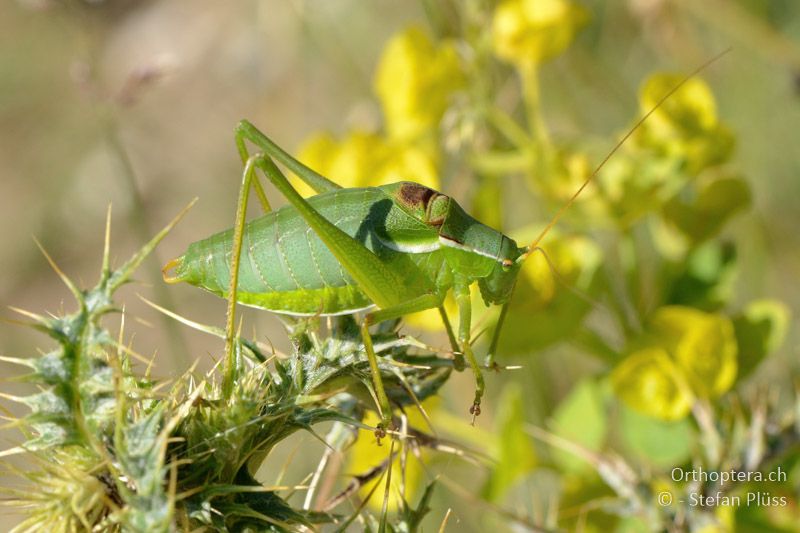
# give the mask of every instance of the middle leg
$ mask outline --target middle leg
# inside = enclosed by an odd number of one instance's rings
[[[369,363],[381,418],[381,422],[375,430],[375,434],[378,441],[386,435],[386,430],[392,428],[392,412],[390,403],[386,394],[368,326],[416,312],[434,308],[442,305],[442,298],[435,294],[425,294],[392,307],[375,311],[366,315],[361,325],[361,333],[366,355]]]

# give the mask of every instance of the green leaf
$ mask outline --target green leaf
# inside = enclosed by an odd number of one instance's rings
[[[690,456],[695,439],[694,431],[688,419],[671,422],[659,420],[640,414],[622,404],[620,409],[619,430],[622,441],[631,454],[657,468],[668,468],[686,461]]]
[[[395,529],[402,531],[415,532],[420,530],[422,522],[425,517],[431,510],[431,502],[435,481],[427,485],[418,503],[416,508],[411,507],[404,499],[398,518],[398,525]]]
[[[759,300],[749,303],[740,314],[734,317],[733,322],[739,353],[740,379],[750,373],[764,357],[778,348],[785,338],[790,318],[790,311],[786,305],[776,300]]]
[[[749,187],[745,181],[738,177],[721,177],[708,182],[699,187],[695,197],[689,200],[676,196],[666,204],[662,210],[662,215],[670,227],[682,234],[693,243],[702,242],[717,235],[722,228],[733,215],[749,206],[751,202],[751,195]]]
[[[482,490],[483,497],[490,502],[498,501],[515,482],[535,466],[536,460],[534,449],[530,440],[523,429],[525,422],[525,411],[522,392],[520,386],[515,383],[509,383],[506,388],[498,404],[499,413],[496,423],[496,431],[499,436],[496,442],[496,448],[493,453],[496,463]]]
[[[687,257],[685,262],[680,264],[681,271],[676,276],[670,287],[666,289],[665,303],[695,307],[708,311],[713,311],[722,307],[731,297],[736,268],[736,249],[732,244],[712,241],[697,248]]]
[[[553,421],[554,432],[561,437],[571,442],[593,451],[598,451],[603,445],[607,432],[607,417],[603,395],[597,383],[591,378],[587,378],[577,384],[570,393],[559,405],[555,411]],[[554,459],[564,471],[571,472],[583,470],[591,466],[573,454],[562,450],[554,450]]]

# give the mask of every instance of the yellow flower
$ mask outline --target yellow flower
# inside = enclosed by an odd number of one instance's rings
[[[655,73],[646,80],[639,93],[639,104],[642,114],[655,110],[636,131],[617,156],[610,160],[598,177],[598,185],[604,192],[610,216],[622,226],[629,226],[650,211],[664,210],[666,218],[675,220],[677,214],[685,215],[688,210],[668,204],[693,179],[704,169],[724,162],[731,155],[734,139],[730,131],[718,119],[715,99],[709,87],[702,79],[690,78],[662,103],[663,98],[684,80],[683,74]],[[703,200],[706,209],[717,210],[724,209],[724,201],[730,201],[731,207],[741,207],[747,202],[747,192],[728,181]],[[678,255],[685,246],[680,241],[681,236],[668,235],[663,226],[657,244],[671,253]],[[687,224],[695,228],[695,235],[701,235],[708,224]],[[686,198],[702,197],[704,193],[700,190]]]
[[[435,160],[423,149],[397,141],[390,140],[374,133],[356,131],[350,133],[340,141],[327,132],[320,133],[307,140],[298,151],[298,159],[316,171],[345,188],[375,186],[400,181],[413,181],[436,189],[439,185],[438,173]],[[313,190],[295,178],[293,181],[302,195],[309,196],[314,194]]]
[[[397,454],[392,464],[388,508],[391,513],[400,507],[400,489],[405,484],[405,501],[414,502],[423,476],[423,469],[419,459],[412,453],[408,453],[404,472]],[[358,438],[348,453],[348,464],[347,473],[351,475],[362,475],[386,460],[390,451],[388,439],[384,441],[382,446],[377,446],[373,432],[369,430],[359,430]],[[378,482],[379,484],[369,502],[369,506],[378,512],[382,507],[386,475],[377,477],[359,488],[359,497],[366,498]],[[430,430],[423,416],[417,408],[409,408],[407,412],[409,426],[424,430]],[[374,411],[367,411],[363,423],[374,427],[381,421]],[[427,413],[432,415],[441,400],[432,398],[422,403]],[[399,451],[396,443],[395,452]]]
[[[658,337],[662,345],[666,346],[684,373],[696,394],[705,397],[717,397],[731,388],[737,375],[737,356],[738,348],[732,321],[723,315],[707,313],[693,308],[678,306],[668,306],[660,309],[655,313],[651,321],[651,327]]]
[[[664,420],[679,420],[687,415],[693,402],[691,391],[681,371],[663,348],[653,347],[638,351],[628,357],[613,370],[611,380],[617,395],[633,409],[647,415]]]
[[[577,33],[588,22],[588,11],[581,6],[565,0],[506,0],[499,5],[494,15],[492,26],[494,51],[498,57],[518,65],[539,64],[559,54],[569,46]]]
[[[737,342],[731,320],[723,315],[704,312],[693,308],[680,306],[665,306],[655,312],[648,326],[650,346],[631,355],[616,368],[612,375],[612,381],[618,394],[629,406],[646,414],[665,420],[675,420],[687,415],[694,397],[718,397],[730,389],[737,375]]]
[[[694,77],[690,79],[669,98],[661,104],[648,119],[648,128],[665,136],[678,129],[689,132],[702,132],[707,131],[715,127],[718,121],[714,96],[709,87],[702,79]],[[678,74],[664,73],[657,73],[650,76],[644,84],[640,91],[640,109],[642,113],[646,113],[656,105],[665,95],[682,81],[683,76]]]
[[[381,102],[386,123],[386,131],[393,138],[416,139],[436,128],[446,109],[453,92],[463,86],[464,79],[454,45],[447,41],[435,45],[420,28],[410,27],[392,38],[386,46],[380,59],[374,83],[375,91]]]
[[[642,126],[636,137],[637,143],[647,147],[656,148],[666,156],[684,158],[688,164],[688,172],[693,175],[708,166],[722,162],[729,156],[733,146],[733,137],[729,130],[718,121],[715,98],[709,86],[701,79],[695,77],[686,81],[674,94],[659,106]],[[682,74],[658,73],[649,77],[640,90],[639,102],[642,113],[647,113],[671,90],[685,78]]]

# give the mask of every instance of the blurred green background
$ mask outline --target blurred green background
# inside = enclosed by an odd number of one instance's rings
[[[21,1],[0,3],[0,303],[34,311],[57,311],[69,295],[35,245],[34,236],[69,276],[88,286],[98,275],[106,209],[112,204],[112,257],[124,259],[195,196],[201,199],[138,273],[141,283],[126,288],[120,296],[130,317],[126,327],[139,353],[155,357],[155,375],[169,379],[197,359],[207,369],[222,352],[222,343],[180,326],[176,337],[162,317],[135,297],[138,293],[201,323],[223,326],[225,302],[188,286],[162,287],[158,266],[183,251],[186,244],[232,225],[241,167],[233,144],[233,126],[246,117],[291,152],[319,129],[341,134],[353,127],[376,128],[382,120],[372,87],[375,67],[386,40],[412,22],[426,27],[426,3],[352,0],[218,2],[203,0],[75,2]],[[800,231],[800,149],[800,4],[795,1],[582,1],[592,16],[567,52],[541,67],[543,112],[555,139],[590,139],[610,149],[616,136],[629,127],[638,110],[637,93],[644,78],[656,71],[689,72],[725,47],[733,50],[702,74],[716,97],[719,117],[735,135],[736,147],[729,166],[746,179],[752,191],[752,208],[731,220],[722,236],[738,245],[738,269],[731,306],[735,308],[757,298],[780,298],[791,310],[800,310]],[[489,398],[475,434],[497,427],[495,404],[507,387],[521,386],[520,404],[530,422],[543,424],[591,364],[570,354],[571,346],[558,345],[513,361],[524,369],[489,377]],[[792,389],[791,374],[796,375],[799,313],[795,311],[784,346],[764,364],[747,387]],[[453,507],[453,530],[481,530],[504,522],[501,515],[485,515],[458,491],[439,489],[431,529]],[[295,445],[304,451],[291,462],[290,477],[298,481],[315,466],[322,447],[312,436],[298,435],[280,449],[273,463],[279,466]],[[22,357],[49,342],[28,329],[0,322],[0,352]],[[273,315],[246,311],[245,329],[286,348],[280,323]],[[444,388],[445,403],[454,416],[465,418],[472,377],[460,374]],[[553,206],[511,205],[510,219],[519,224],[547,221]],[[475,479],[475,467],[441,459],[429,466],[433,475],[440,470],[457,479]],[[530,506],[536,478],[509,508]],[[24,391],[22,384],[2,384],[5,392]],[[17,441],[13,431],[3,432],[6,447]],[[19,372],[3,365],[4,377]],[[428,333],[430,342],[443,343],[441,338]],[[18,318],[6,308],[4,318]]]

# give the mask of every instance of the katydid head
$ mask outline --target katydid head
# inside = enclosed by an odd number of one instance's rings
[[[519,259],[527,248],[519,248],[513,239],[503,235],[501,242],[500,251],[497,262],[488,276],[479,279],[478,282],[482,297],[487,305],[500,305],[509,301],[522,263]]]

